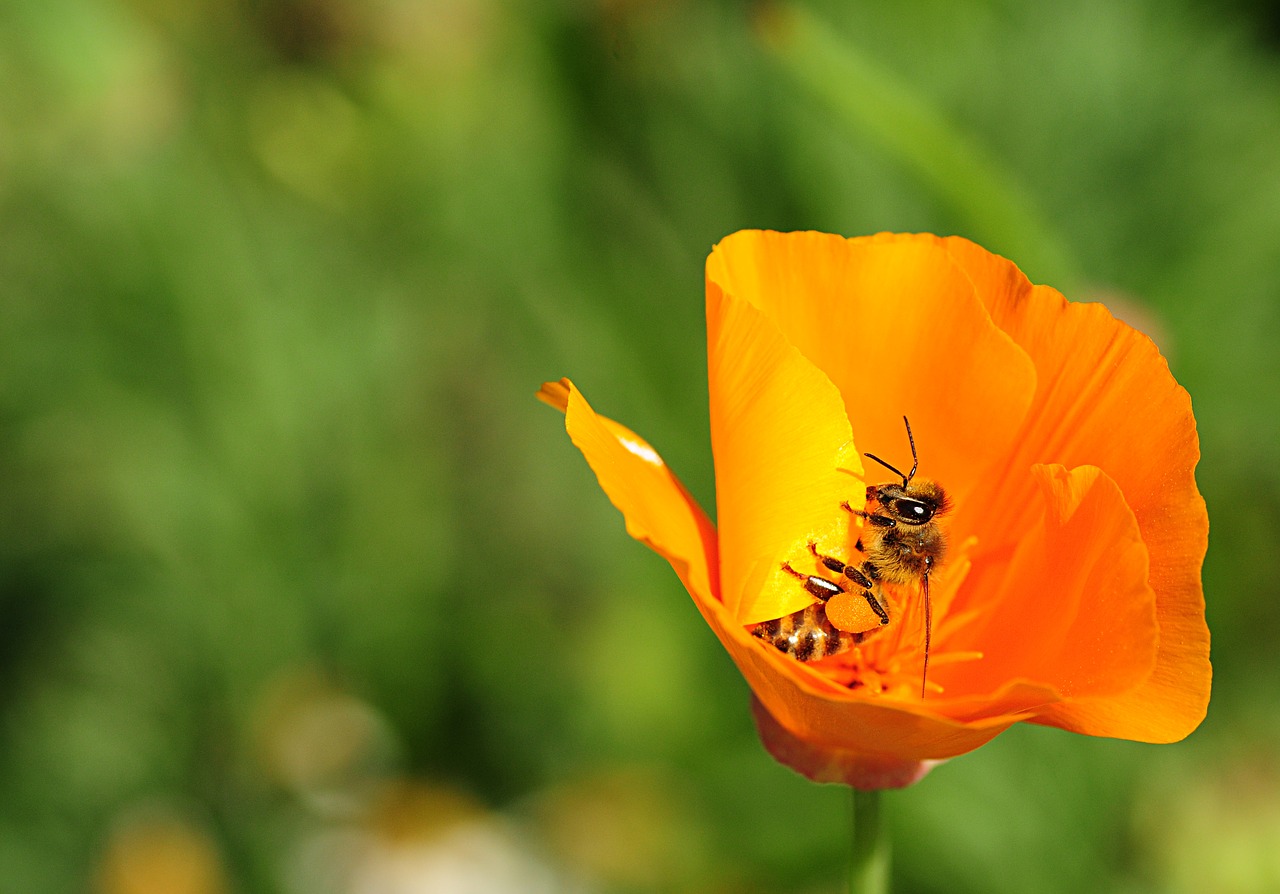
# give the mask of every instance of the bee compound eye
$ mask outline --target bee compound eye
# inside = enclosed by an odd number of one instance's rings
[[[933,514],[933,509],[923,502],[914,500],[904,499],[896,501],[895,509],[902,518],[915,523],[924,523],[929,521]]]

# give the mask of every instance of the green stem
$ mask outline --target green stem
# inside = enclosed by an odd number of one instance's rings
[[[889,886],[890,844],[886,826],[883,822],[880,806],[880,790],[862,791],[853,788],[853,812],[852,853],[849,888],[850,894],[887,894]]]

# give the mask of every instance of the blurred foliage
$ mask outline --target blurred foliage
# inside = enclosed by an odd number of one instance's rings
[[[826,55],[788,55],[760,9],[688,0],[371,0],[11,0],[0,9],[0,736],[0,873],[3,889],[28,892],[837,891],[846,847],[847,797],[775,766],[755,741],[744,686],[662,561],[629,539],[554,415],[531,399],[539,382],[570,373],[595,404],[649,437],[707,507],[713,506],[703,362],[702,261],[715,240],[740,227],[962,232],[1082,299],[1101,298],[1158,339],[1197,407],[1213,533],[1205,577],[1218,680],[1208,722],[1186,743],[1164,749],[1019,728],[891,799],[897,891],[1267,891],[1279,889],[1280,778],[1276,777],[1280,526],[1280,69],[1275,12],[1268,4],[1092,0],[1066,5],[983,0],[807,5]],[[955,188],[947,159],[975,157],[996,191]],[[883,106],[842,107],[853,88],[884,90]],[[1008,228],[1011,200],[1027,226]]]

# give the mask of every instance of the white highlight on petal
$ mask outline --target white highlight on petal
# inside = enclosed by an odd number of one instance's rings
[[[656,466],[662,466],[663,462],[656,452],[647,444],[629,439],[624,437],[620,437],[619,441],[626,449],[647,462]]]

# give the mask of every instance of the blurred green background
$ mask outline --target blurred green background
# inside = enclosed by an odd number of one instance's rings
[[[1019,727],[890,799],[898,892],[1280,891],[1280,675],[1274,653],[1280,625],[1280,16],[1268,3],[999,2],[812,3],[792,23],[738,3],[536,0],[7,0],[0,24],[0,891],[63,892],[838,892],[847,849],[848,792],[810,785],[763,754],[748,714],[746,689],[665,563],[629,538],[554,414],[532,399],[540,382],[570,374],[598,408],[646,435],[707,507],[713,506],[704,370],[702,262],[714,241],[740,227],[962,233],[1078,299],[1101,299],[1158,340],[1196,406],[1213,532],[1204,573],[1217,679],[1208,721],[1185,743],[1160,748]]]

